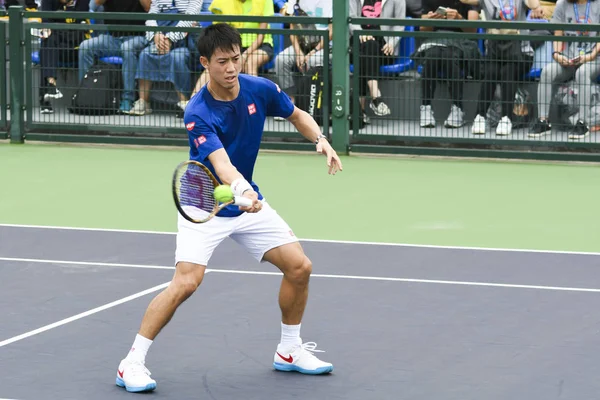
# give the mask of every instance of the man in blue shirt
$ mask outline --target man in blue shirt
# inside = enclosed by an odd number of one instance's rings
[[[189,103],[185,110],[184,121],[189,136],[190,158],[205,164],[223,184],[229,184],[235,194],[253,200],[250,207],[229,206],[205,224],[192,224],[179,215],[176,256],[176,272],[168,288],[153,299],[147,310],[131,350],[118,367],[116,384],[134,392],[155,390],[156,385],[145,365],[145,356],[154,339],[171,318],[180,304],[193,294],[202,281],[207,264],[214,250],[225,238],[230,237],[245,248],[255,259],[272,263],[284,273],[278,299],[282,315],[280,342],[274,355],[273,368],[282,371],[296,371],[307,374],[323,374],[333,371],[332,364],[318,359],[313,353],[316,347],[314,342],[303,344],[300,335],[300,326],[308,295],[308,285],[312,265],[289,226],[266,202],[253,179],[253,172],[259,149],[266,116],[277,116],[288,119],[304,137],[315,143],[317,152],[325,154],[330,175],[342,169],[341,162],[316,123],[307,113],[294,106],[287,95],[275,84],[263,78],[241,75],[241,41],[239,33],[228,24],[214,24],[202,30],[198,42],[200,61],[209,74],[209,81]]]

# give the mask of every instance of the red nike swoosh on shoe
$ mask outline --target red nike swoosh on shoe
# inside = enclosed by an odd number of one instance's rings
[[[287,358],[283,356],[279,353],[277,351],[277,355],[285,361],[289,363],[292,363],[293,362],[293,358],[290,354]]]
[[[124,369],[123,371],[119,370],[118,369],[118,374],[122,379],[123,377]]]

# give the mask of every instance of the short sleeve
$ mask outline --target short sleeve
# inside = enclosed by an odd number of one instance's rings
[[[279,86],[272,81],[266,80],[267,94],[267,116],[281,117],[286,119],[290,117],[294,111],[295,107],[290,98],[285,92],[281,90]]]
[[[185,127],[188,133],[190,149],[190,158],[202,162],[207,159],[210,154],[219,149],[224,148],[215,130],[203,120],[196,115],[186,113],[184,120]]]
[[[564,23],[566,22],[565,13],[565,1],[563,0],[558,0],[557,2],[551,18],[551,23]]]

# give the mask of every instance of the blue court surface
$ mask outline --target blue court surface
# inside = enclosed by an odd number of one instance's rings
[[[600,394],[600,254],[583,254],[304,241],[305,251],[314,263],[309,301],[302,327],[302,340],[317,342],[321,358],[334,364],[334,373],[321,377],[273,371],[273,355],[280,336],[280,317],[277,296],[281,275],[269,264],[258,264],[233,242],[226,241],[218,249],[202,286],[180,309],[149,350],[146,364],[159,385],[153,394],[130,394],[115,385],[116,368],[132,343],[148,303],[172,278],[175,235],[169,234],[0,226],[0,398],[23,400],[52,399],[104,400],[143,397],[162,399],[413,399],[418,400],[595,399]]]

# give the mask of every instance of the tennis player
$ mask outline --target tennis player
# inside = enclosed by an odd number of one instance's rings
[[[152,300],[143,318],[140,329],[128,354],[118,367],[116,383],[130,392],[152,391],[157,387],[145,365],[145,357],[151,345],[163,327],[169,322],[179,305],[192,295],[201,283],[208,263],[214,250],[226,237],[230,237],[245,248],[256,260],[273,264],[284,273],[279,293],[279,303],[282,315],[281,338],[274,355],[274,369],[281,371],[295,371],[307,374],[323,374],[333,371],[332,364],[318,359],[313,353],[318,351],[314,342],[302,343],[300,335],[301,322],[308,296],[308,286],[312,265],[289,226],[265,200],[252,179],[266,116],[278,116],[288,119],[305,138],[315,143],[317,152],[325,154],[329,173],[333,174],[342,169],[342,163],[314,120],[305,112],[295,107],[286,94],[275,84],[264,78],[240,74],[241,67],[240,34],[230,25],[219,23],[203,29],[198,40],[200,61],[209,74],[209,81],[189,103],[186,108],[184,122],[189,136],[190,158],[205,164],[222,183],[230,185],[234,193],[252,200],[252,207],[229,206],[205,224],[192,224],[179,215],[176,254],[176,270],[170,285]]]

